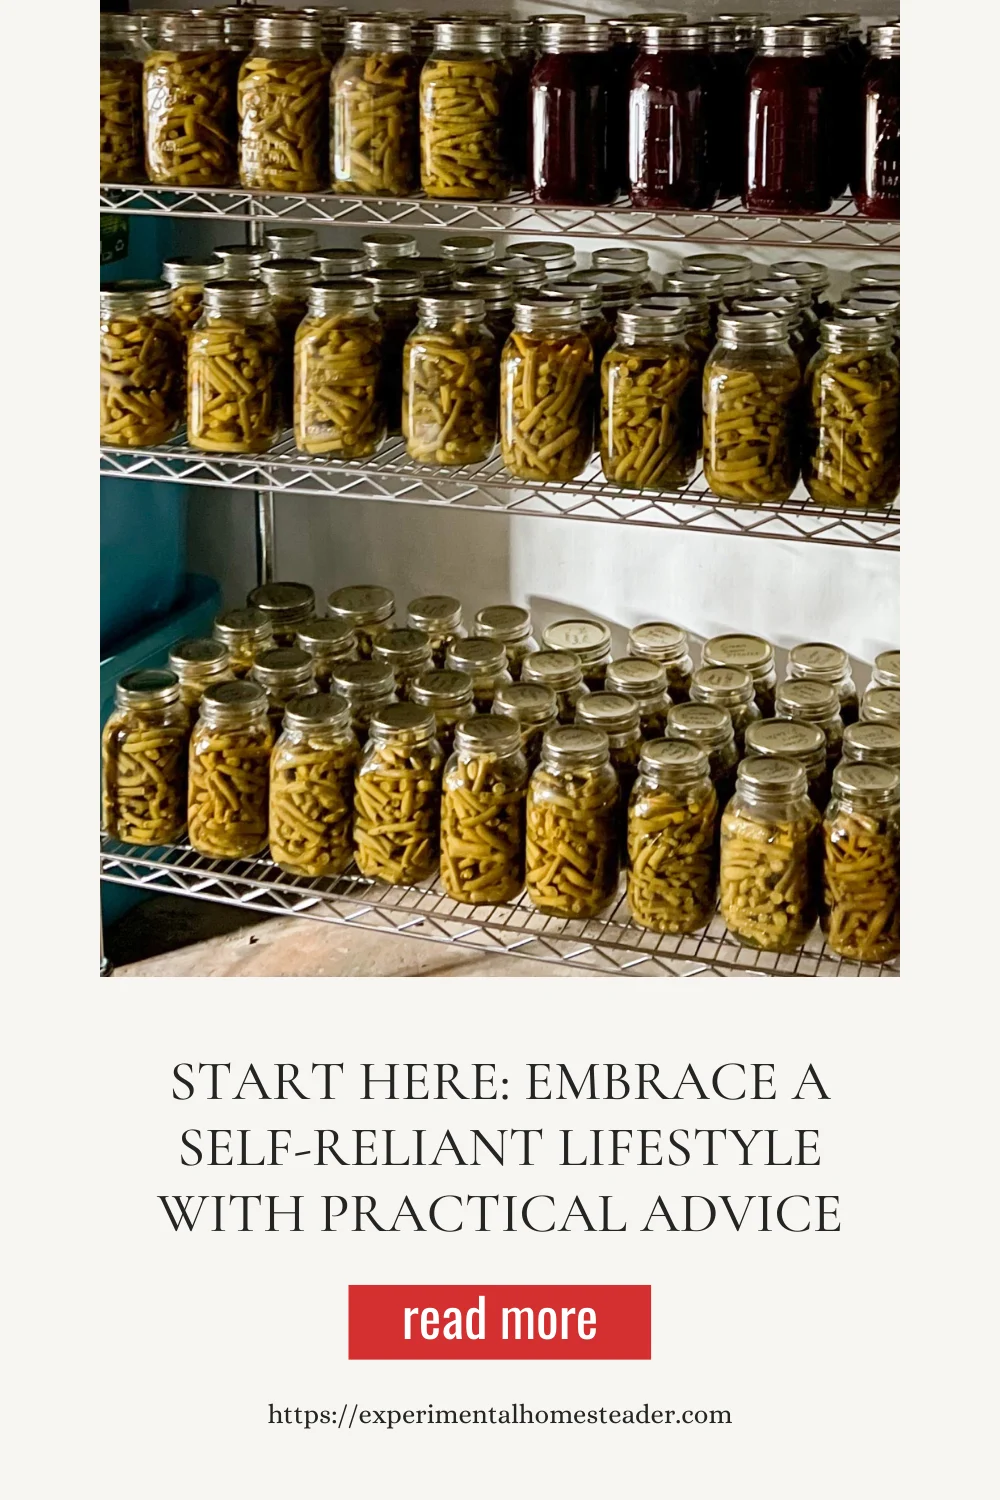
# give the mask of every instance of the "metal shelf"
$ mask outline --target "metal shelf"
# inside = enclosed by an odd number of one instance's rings
[[[700,470],[690,484],[674,494],[630,490],[606,481],[595,456],[582,477],[561,483],[528,485],[508,475],[497,450],[487,462],[445,470],[418,465],[408,457],[402,438],[389,439],[374,458],[351,463],[299,455],[290,431],[264,456],[223,456],[198,452],[179,437],[164,446],[146,449],[101,448],[101,475],[186,483],[226,489],[268,489],[277,494],[368,499],[556,518],[629,524],[726,535],[899,551],[899,508],[875,512],[820,506],[810,501],[801,485],[789,503],[758,508],[719,501],[709,493]]]
[[[296,916],[326,923],[410,936],[480,952],[509,954],[608,975],[651,977],[737,976],[762,977],[874,978],[898,976],[898,965],[869,964],[840,959],[827,949],[817,931],[795,954],[773,955],[740,946],[727,932],[718,913],[703,932],[679,938],[650,933],[631,924],[624,894],[602,919],[565,921],[537,914],[524,894],[510,905],[476,908],[461,905],[445,895],[436,883],[405,887],[387,887],[350,871],[337,879],[292,877],[280,871],[265,857],[247,861],[211,860],[182,845],[148,850],[101,837],[101,879],[158,894],[184,895],[269,915]]]
[[[851,199],[842,199],[826,214],[795,217],[753,215],[733,198],[703,212],[654,212],[632,208],[626,198],[601,209],[538,207],[524,192],[495,203],[476,203],[415,197],[403,198],[352,197],[333,194],[280,195],[233,188],[180,189],[103,184],[100,191],[101,209],[123,214],[160,216],[372,228],[391,227],[413,230],[455,230],[616,239],[624,237],[668,243],[685,241],[806,250],[828,249],[899,254],[899,223],[859,217]]]

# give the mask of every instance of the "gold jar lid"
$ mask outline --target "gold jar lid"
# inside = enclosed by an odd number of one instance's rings
[[[870,723],[856,722],[845,728],[843,739],[843,755],[846,760],[877,762],[899,766],[901,743],[900,731],[891,724],[874,722]]]
[[[650,659],[628,657],[612,661],[608,666],[606,676],[607,687],[612,691],[630,695],[640,702],[647,699],[660,698],[668,691],[666,668],[660,662]]]
[[[640,753],[640,772],[679,784],[687,785],[696,780],[707,778],[710,774],[708,757],[698,746],[687,741],[662,738],[645,742]]]
[[[542,638],[544,646],[551,651],[569,651],[576,655],[584,667],[601,661],[608,655],[611,645],[611,633],[609,627],[601,621],[584,618],[574,618],[553,623],[544,629]]]
[[[182,680],[194,669],[196,673],[201,668],[212,668],[221,669],[228,665],[229,655],[227,648],[221,641],[213,638],[189,638],[177,642],[170,650],[168,656],[169,667]]]
[[[646,658],[665,663],[683,657],[687,652],[687,632],[678,626],[667,622],[648,622],[633,627],[629,632],[628,647],[631,656]]]
[[[703,665],[743,667],[754,677],[765,673],[773,667],[774,661],[773,647],[765,639],[758,636],[734,633],[716,636],[706,641],[702,651]]]
[[[397,669],[414,665],[431,658],[431,645],[430,638],[426,631],[410,627],[399,627],[383,631],[373,642],[373,658],[388,663]]]
[[[492,712],[507,715],[526,725],[545,724],[556,717],[558,707],[555,692],[550,686],[540,682],[521,682],[498,685],[494,699]]]
[[[426,595],[411,600],[408,606],[408,620],[413,627],[426,631],[432,631],[459,627],[462,616],[462,606],[459,600],[451,596],[437,595]]]
[[[411,737],[419,741],[431,740],[437,727],[433,710],[410,701],[380,706],[372,715],[369,728],[373,739],[388,740],[398,735]]]
[[[745,745],[747,752],[762,756],[770,756],[814,759],[818,756],[825,761],[826,753],[826,738],[822,729],[817,725],[801,721],[769,719],[752,723],[746,728]]]
[[[262,611],[277,626],[297,623],[310,617],[315,611],[315,593],[309,585],[296,582],[272,582],[255,587],[247,596],[247,606]]]
[[[521,668],[522,681],[542,683],[557,691],[572,689],[582,683],[583,671],[579,657],[575,653],[564,651],[540,651],[531,653],[524,658]]]
[[[576,705],[575,716],[577,724],[600,729],[609,735],[618,735],[640,730],[640,709],[634,699],[623,693],[613,692],[596,692],[584,695]]]
[[[273,627],[270,618],[260,610],[254,607],[239,607],[223,611],[216,618],[213,624],[213,636],[227,645],[239,644],[246,640],[253,642],[263,642],[273,637]]]
[[[346,621],[339,618],[314,618],[301,623],[296,629],[296,643],[303,649],[314,653],[327,654],[333,651],[347,651],[354,648],[355,642],[354,632]]]
[[[474,629],[476,635],[506,642],[525,638],[530,634],[532,626],[531,616],[528,610],[522,607],[509,604],[489,606],[479,610],[475,616]]]
[[[351,716],[351,706],[342,695],[321,693],[295,696],[284,707],[283,725],[287,729],[308,731],[314,729],[347,729]]]
[[[832,795],[858,796],[878,803],[891,803],[899,799],[900,782],[899,773],[889,765],[867,762],[845,761],[840,762],[833,772],[832,785]]]
[[[741,761],[737,773],[739,791],[762,797],[794,798],[807,795],[808,782],[805,768],[798,760],[752,754]]]
[[[449,644],[445,664],[453,669],[467,672],[475,678],[502,673],[507,668],[507,654],[502,642],[480,637],[456,639]]]
[[[873,674],[873,680],[879,687],[892,688],[898,690],[900,686],[900,651],[896,649],[879,653],[875,658]]]
[[[472,702],[474,691],[474,680],[468,672],[453,669],[443,668],[422,671],[411,683],[408,690],[411,700],[423,706],[438,709],[459,707]]]
[[[334,591],[328,596],[327,607],[331,613],[357,626],[384,622],[393,615],[395,608],[395,597],[389,589],[376,585],[347,586]]]
[[[777,687],[775,694],[776,717],[787,715],[818,721],[839,717],[839,698],[835,687],[827,683],[810,679],[793,679],[784,682]]]
[[[735,667],[701,667],[693,673],[690,690],[692,701],[709,704],[728,709],[752,702],[754,697],[753,680],[747,669]]]
[[[710,704],[690,702],[671,706],[667,713],[667,737],[683,739],[711,746],[720,745],[733,738],[733,726],[728,710]]]
[[[545,760],[556,765],[599,766],[608,760],[610,746],[607,734],[596,728],[573,725],[569,726],[557,726],[546,731],[543,740],[543,755]]]
[[[869,687],[863,695],[860,716],[864,722],[878,722],[890,724],[898,728],[900,724],[900,690],[880,687]]]
[[[180,686],[177,674],[173,670],[159,669],[141,669],[124,675],[116,684],[115,700],[118,707],[150,708],[169,705],[178,699]]]
[[[495,755],[507,755],[515,753],[521,748],[521,736],[519,724],[514,718],[491,713],[487,714],[472,714],[458,721],[455,732],[455,748],[460,753]]]
[[[836,683],[849,672],[850,662],[847,652],[840,647],[829,643],[811,643],[795,645],[788,653],[788,667],[790,675]]]
[[[349,662],[334,665],[330,675],[331,685],[352,702],[356,702],[392,694],[395,687],[395,679],[392,667],[385,663],[371,660],[359,662]]]
[[[251,678],[265,688],[282,688],[295,684],[308,682],[314,673],[314,659],[308,652],[296,647],[279,647],[258,654],[251,669]]]

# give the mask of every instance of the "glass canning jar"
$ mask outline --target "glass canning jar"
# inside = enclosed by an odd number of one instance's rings
[[[602,313],[614,332],[619,312],[630,307],[643,295],[643,277],[619,270],[614,270],[604,267],[592,266],[586,270],[572,271],[554,285],[566,296],[575,296],[581,292],[587,295],[596,286]]]
[[[544,737],[541,762],[532,774],[528,791],[526,822],[526,882],[528,895],[534,907],[545,915],[569,918],[597,917],[617,894],[619,869],[618,781],[609,759],[608,739],[601,731],[577,726],[562,726],[549,730]]]
[[[531,615],[526,608],[510,604],[483,607],[477,612],[473,624],[472,636],[500,641],[505,648],[512,677],[515,682],[519,680],[523,661],[525,657],[538,651],[538,645],[534,638]]]
[[[375,309],[382,330],[380,396],[389,434],[399,434],[402,423],[403,356],[407,340],[416,327],[418,299],[422,288],[421,276],[402,269],[404,260],[397,265],[366,270],[364,279],[372,288]]]
[[[425,670],[412,680],[409,686],[409,697],[411,701],[434,711],[436,728],[435,733],[445,757],[449,756],[454,746],[455,728],[459,721],[475,713],[473,679],[467,672],[433,667]]]
[[[163,187],[229,186],[236,181],[236,56],[225,45],[223,18],[204,10],[197,12],[160,12],[149,23],[150,48],[144,60],[143,95],[146,171],[150,182]]]
[[[696,304],[707,316],[709,330],[706,357],[714,346],[719,313],[723,310],[727,294],[721,275],[706,275],[696,272],[677,270],[662,275],[660,296],[682,297]]]
[[[894,688],[898,690],[900,686],[900,653],[897,648],[879,653],[875,658],[872,676],[872,683],[879,687]]]
[[[838,197],[857,182],[861,168],[864,132],[863,119],[862,77],[868,57],[859,13],[823,12],[806,14],[798,22],[826,27],[828,37],[827,46],[831,69],[831,131],[830,154],[832,196]]]
[[[529,480],[567,480],[578,476],[586,466],[592,453],[595,391],[593,347],[582,326],[580,304],[568,298],[564,301],[515,302],[514,330],[503,351],[500,363],[500,440],[504,466],[514,477]]]
[[[808,795],[805,769],[795,761],[751,755],[740,764],[736,793],[722,814],[720,849],[720,909],[728,930],[744,945],[770,952],[789,952],[802,945],[815,924],[818,902],[818,849],[820,816]]]
[[[714,202],[718,188],[711,142],[712,61],[708,49],[708,34],[706,26],[682,24],[644,26],[639,33],[639,55],[631,70],[629,101],[629,194],[634,207],[653,209],[705,209]]]
[[[487,276],[501,279],[512,287],[516,293],[540,289],[549,280],[546,267],[536,260],[524,255],[512,253],[500,257],[484,269]]]
[[[426,632],[429,636],[434,666],[443,667],[447,650],[452,641],[465,638],[467,634],[462,621],[462,606],[459,600],[451,596],[427,595],[410,600],[407,611],[408,624],[412,627]]]
[[[613,271],[634,279],[638,296],[645,297],[655,294],[657,289],[655,279],[649,265],[649,254],[644,248],[630,246],[598,247],[591,254],[591,269],[598,271]]]
[[[694,701],[672,706],[667,713],[666,739],[686,741],[704,751],[708,758],[711,779],[716,790],[720,806],[725,806],[735,787],[736,769],[739,759],[731,717],[727,709]]]
[[[100,436],[102,443],[118,447],[145,447],[163,443],[177,431],[184,413],[183,344],[171,315],[169,286],[155,280],[127,280],[100,284]]]
[[[887,723],[862,723],[858,722],[850,725],[845,729],[843,743],[843,761],[885,765],[895,770],[900,770],[900,757],[901,737],[898,729]]]
[[[864,287],[853,290],[831,310],[835,317],[866,318],[874,317],[891,326],[893,334],[892,348],[898,359],[900,351],[901,303],[899,291],[890,287]]]
[[[790,279],[809,294],[812,308],[818,319],[824,316],[830,311],[828,292],[830,281],[830,271],[825,265],[814,261],[789,259],[771,263],[768,268],[769,278]]]
[[[718,322],[718,342],[705,367],[703,382],[703,431],[705,479],[711,491],[722,499],[753,504],[760,501],[780,502],[790,498],[798,478],[797,423],[799,397],[802,381],[799,363],[788,342],[788,321],[771,313],[720,315]]]
[[[495,242],[491,236],[483,234],[463,234],[459,233],[442,237],[439,244],[440,256],[453,264],[456,269],[456,274],[475,273],[478,269],[489,265],[497,258],[497,250]]]
[[[322,33],[322,50],[332,65],[338,62],[343,54],[345,34],[346,18],[344,14],[333,13],[321,7],[317,12],[320,18]]]
[[[720,279],[724,295],[732,295],[746,287],[762,273],[751,257],[737,252],[698,252],[682,257],[675,274],[702,276]]]
[[[332,279],[316,281],[309,289],[307,311],[295,331],[293,363],[293,415],[296,447],[306,453],[350,460],[369,457],[379,450],[388,430],[381,398],[383,329],[374,307],[373,289],[366,283]]]
[[[402,426],[409,456],[418,463],[449,466],[480,462],[489,456],[496,440],[497,366],[496,342],[485,321],[485,304],[479,299],[453,295],[420,296],[418,325],[407,340],[404,350]]]
[[[633,18],[615,18],[608,19],[610,54],[608,89],[608,150],[609,170],[615,196],[628,188],[628,154],[629,92],[631,71],[637,56],[637,40],[640,30]]]
[[[392,622],[395,611],[395,599],[390,589],[377,585],[355,585],[336,589],[328,596],[327,605],[330,614],[348,624],[355,633],[359,660],[364,661],[371,659],[374,638]]]
[[[370,269],[384,268],[400,258],[410,259],[419,256],[416,236],[404,231],[387,230],[370,232],[361,237],[360,245]]]
[[[884,507],[890,505],[899,493],[900,447],[900,363],[892,351],[893,329],[877,318],[844,319],[838,316],[822,320],[819,350],[810,363],[805,379],[806,401],[803,476],[810,497],[819,503],[850,507]]]
[[[241,244],[216,246],[211,253],[217,261],[220,269],[217,277],[210,279],[245,280],[260,280],[260,269],[270,257],[266,247]]]
[[[670,312],[635,306],[618,314],[616,339],[600,368],[601,399],[600,454],[605,478],[628,488],[673,490],[684,487],[694,477],[699,453],[701,433],[699,362],[687,339],[688,316],[683,312]]]
[[[318,253],[318,232],[306,226],[280,225],[265,231],[263,241],[268,260],[293,259],[297,260],[314,258]],[[355,253],[348,251],[348,255]]]
[[[834,188],[831,167],[836,81],[829,52],[829,34],[825,26],[767,25],[758,30],[758,47],[747,71],[746,151],[743,202],[751,212],[795,214],[823,213],[830,209]]]
[[[329,60],[323,53],[320,20],[299,14],[271,12],[255,19],[253,48],[240,67],[238,90],[240,184],[245,188],[282,193],[316,192],[329,184]]]
[[[479,637],[454,639],[449,645],[445,660],[446,667],[451,670],[464,672],[472,677],[474,686],[474,705],[477,713],[490,713],[498,686],[513,681],[508,668],[506,650],[500,641]]]
[[[401,700],[406,697],[411,683],[416,677],[433,666],[433,660],[430,636],[422,629],[404,626],[387,629],[376,636],[373,643],[372,660],[390,666],[394,674],[397,695]]]
[[[839,956],[863,962],[884,963],[899,956],[900,948],[900,788],[898,772],[887,765],[844,762],[834,770],[832,796],[823,821],[823,886],[820,923],[828,947]]]
[[[629,802],[627,824],[627,894],[633,920],[644,929],[677,935],[695,932],[710,920],[715,907],[718,798],[710,776],[707,756],[693,744],[659,738],[643,745],[638,776]]]
[[[666,671],[662,664],[651,659],[627,657],[609,662],[606,673],[606,686],[609,692],[626,695],[633,699],[639,709],[642,738],[646,740],[663,737],[666,733],[667,711],[673,704],[668,690]]]
[[[532,302],[562,302],[568,299],[574,301],[580,308],[582,328],[590,340],[593,349],[595,376],[599,374],[605,357],[614,342],[613,326],[606,316],[602,303],[602,292],[597,283],[575,283],[571,285],[565,282],[548,285],[517,299]],[[511,332],[514,325],[512,315]]]
[[[779,720],[790,720],[815,724],[824,731],[828,764],[832,767],[840,757],[842,748],[843,726],[836,687],[832,684],[806,679],[789,679],[777,686],[775,697],[775,717]]]
[[[335,663],[330,674],[330,691],[345,698],[351,710],[351,725],[361,745],[368,740],[370,721],[373,713],[396,702],[395,681],[392,668],[385,664],[369,660]]]
[[[246,602],[248,607],[261,611],[271,621],[275,647],[291,647],[295,645],[297,632],[304,623],[315,618],[315,593],[309,585],[297,582],[272,582],[255,587],[248,593]]]
[[[250,680],[264,688],[268,697],[268,715],[271,721],[275,738],[280,734],[285,708],[292,698],[309,695],[317,692],[312,655],[296,647],[277,647],[257,654],[249,675]]]
[[[360,758],[358,743],[350,724],[351,710],[344,698],[323,692],[291,699],[286,706],[281,732],[271,756],[269,782],[269,837],[271,858],[284,872],[307,877],[334,876],[344,872],[353,857],[352,830],[354,775]]]
[[[761,719],[761,712],[755,701],[753,680],[749,672],[742,668],[702,666],[692,675],[690,695],[691,702],[710,705],[728,711],[732,725],[737,752],[742,757],[747,727]]]
[[[850,658],[844,648],[828,643],[811,642],[794,646],[788,653],[786,668],[789,679],[818,681],[832,685],[836,689],[842,720],[845,726],[857,720],[859,703],[857,690],[852,674]]]
[[[409,884],[426,879],[437,870],[440,855],[439,836],[443,755],[435,734],[435,716],[431,710],[409,701],[377,709],[370,719],[370,734],[355,779],[354,843],[356,863],[361,874],[395,885]]]
[[[743,189],[746,146],[744,129],[746,73],[755,51],[755,22],[721,21],[713,15],[707,25],[707,46],[710,78],[708,124],[710,175],[717,183],[720,196],[724,199],[739,197]]]
[[[280,403],[277,387],[281,343],[267,288],[261,282],[222,280],[205,285],[203,312],[188,341],[188,442],[199,450],[226,453],[259,453],[268,450],[279,433]],[[220,395],[228,398],[220,405]]]
[[[539,240],[537,241],[518,241],[510,248],[510,255],[519,260],[527,260],[534,265],[542,265],[547,280],[558,279],[573,272],[576,268],[576,254],[571,244],[554,240]]]
[[[810,337],[799,301],[795,296],[753,290],[749,293],[729,299],[727,311],[734,315],[766,312],[785,319],[788,326],[788,343],[799,365],[800,374],[804,375],[810,359],[815,352],[818,340],[818,323],[815,328],[816,338]]]
[[[186,383],[187,340],[189,334],[196,325],[203,311],[204,287],[208,282],[222,278],[222,266],[211,253],[205,256],[175,256],[164,261],[162,269],[163,280],[170,288],[170,315],[180,338],[183,377]]]
[[[357,648],[354,632],[346,622],[335,618],[317,619],[313,618],[300,624],[296,631],[294,643],[297,648],[307,652],[313,660],[313,673],[319,690],[323,693],[329,693],[332,673],[337,666],[357,660]]]
[[[604,687],[608,663],[611,659],[611,633],[609,627],[603,622],[587,618],[573,618],[552,623],[543,630],[542,643],[545,650],[552,652],[569,652],[576,656],[582,668],[584,681],[589,690],[594,691]]]
[[[687,701],[690,696],[693,662],[688,649],[688,634],[679,626],[666,622],[646,622],[630,628],[628,640],[628,656],[655,661],[663,665],[671,698],[675,703]]]
[[[212,858],[249,859],[265,851],[268,840],[268,798],[269,764],[276,734],[268,713],[268,697],[263,687],[253,681],[234,681],[216,684],[205,690],[190,741],[188,793],[188,837],[194,851]]]
[[[143,135],[143,43],[140,17],[102,12],[100,19],[100,182],[138,183],[144,175]]]
[[[503,34],[503,50],[508,72],[506,103],[503,116],[503,144],[504,160],[512,185],[523,189],[528,179],[528,136],[530,128],[530,82],[536,56],[535,27],[531,21],[504,19],[501,23]]]
[[[734,295],[762,299],[781,299],[792,304],[803,340],[811,353],[818,343],[820,321],[814,308],[812,292],[809,287],[789,275],[768,275],[758,274]]]
[[[642,744],[639,706],[630,696],[617,692],[599,691],[586,694],[577,704],[575,722],[578,726],[599,730],[607,736],[610,762],[617,776],[619,790],[618,817],[622,850],[625,846],[627,812],[630,794],[637,775]]]
[[[541,683],[514,682],[497,686],[492,712],[515,720],[519,726],[521,747],[525,755],[529,771],[533,771],[540,759],[543,738],[546,732],[558,723],[557,699],[553,689]]]
[[[244,679],[248,674],[258,652],[272,649],[275,643],[272,622],[263,612],[255,608],[239,607],[223,611],[213,621],[213,638],[226,646],[231,670],[236,679]]]
[[[334,192],[356,195],[406,196],[415,190],[418,180],[418,63],[414,55],[410,24],[408,20],[367,17],[346,20],[344,52],[330,74],[330,170]]]
[[[457,275],[452,283],[452,292],[482,300],[485,307],[486,324],[494,338],[496,347],[497,380],[499,380],[499,363],[503,348],[513,329],[513,314],[515,295],[513,284],[505,278],[492,276],[488,274]]]
[[[529,142],[529,182],[536,203],[590,206],[612,202],[617,189],[611,153],[610,35],[606,24],[559,21],[540,26],[540,53],[531,76],[531,126]]]
[[[860,708],[860,721],[864,723],[874,723],[887,724],[900,729],[900,689],[881,687],[870,683],[863,695]]]
[[[901,268],[899,262],[885,264],[879,263],[869,263],[853,268],[850,274],[850,289],[887,288],[899,293]]]
[[[749,671],[754,683],[754,696],[764,718],[773,717],[776,680],[774,650],[770,643],[760,637],[743,634],[726,634],[713,637],[705,642],[702,649],[702,666],[740,667]]]
[[[293,412],[295,340],[298,328],[307,313],[311,287],[318,279],[318,268],[312,258],[298,259],[267,260],[260,268],[260,277],[267,289],[280,340],[280,360],[276,379],[282,425],[292,425]]]
[[[411,255],[397,257],[390,261],[386,269],[404,270],[408,275],[420,277],[421,291],[428,295],[451,290],[455,271],[454,263],[443,257]]]
[[[115,686],[115,706],[102,730],[102,830],[111,837],[132,845],[157,846],[174,842],[182,836],[186,822],[186,791],[189,712],[180,699],[180,685],[174,671],[142,670],[124,675]]]
[[[362,250],[340,247],[316,250],[305,257],[314,261],[318,267],[319,279],[345,279],[363,276],[370,270],[367,258]]]
[[[809,794],[818,811],[824,811],[830,796],[831,767],[827,757],[825,735],[820,726],[799,721],[768,719],[748,725],[745,734],[745,754],[793,760],[802,765],[806,773]]]
[[[522,660],[520,680],[524,683],[540,684],[549,687],[556,695],[558,721],[564,725],[572,725],[576,719],[576,707],[579,701],[589,690],[583,679],[583,670],[579,657],[571,651],[559,651],[541,650],[528,655]]]
[[[180,701],[190,710],[197,708],[204,690],[214,683],[234,679],[226,646],[214,638],[188,638],[175,643],[168,652],[168,666],[178,679]]]
[[[251,49],[253,42],[256,3],[238,4],[220,7],[216,11],[223,19],[224,42],[228,50],[236,56],[239,62]]]
[[[517,721],[503,716],[478,714],[462,719],[455,732],[455,746],[444,769],[442,794],[440,879],[445,892],[457,902],[479,905],[512,901],[524,886],[524,831],[528,770]]]
[[[466,19],[435,22],[431,54],[424,63],[420,77],[420,183],[428,197],[469,200],[497,200],[508,196],[510,179],[504,156],[503,116],[507,103],[508,70],[503,60],[501,27],[493,22]]]

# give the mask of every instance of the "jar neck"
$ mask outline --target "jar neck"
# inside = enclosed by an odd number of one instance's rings
[[[251,709],[243,707],[236,711],[229,705],[212,705],[203,698],[199,712],[200,720],[207,728],[217,728],[232,732],[266,725],[268,705],[265,699],[258,707]]]

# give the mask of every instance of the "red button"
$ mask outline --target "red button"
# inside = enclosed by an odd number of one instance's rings
[[[552,1286],[440,1285],[353,1285],[349,1287],[349,1359],[397,1360],[545,1359],[648,1360],[651,1356],[651,1288],[647,1285]]]

